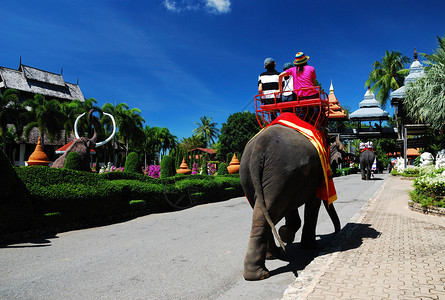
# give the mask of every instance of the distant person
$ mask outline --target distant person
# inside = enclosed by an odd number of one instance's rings
[[[281,102],[280,94],[276,95],[276,94],[280,89],[278,84],[279,78],[280,73],[275,70],[276,64],[273,58],[266,58],[264,62],[264,67],[267,71],[260,74],[258,80],[258,91],[261,96],[261,102],[264,104],[271,104],[275,103],[275,97],[277,98],[277,102]]]
[[[293,84],[293,80],[292,76],[288,75],[283,78],[282,85],[283,86],[282,91],[283,91],[281,95],[282,101],[283,102],[291,101],[296,100],[294,96],[293,89],[294,91]],[[283,65],[283,71],[285,71],[293,67],[292,63],[288,62]]]
[[[316,87],[316,75],[314,67],[308,65],[307,62],[310,56],[305,56],[304,52],[298,52],[293,63],[294,67],[288,69],[279,74],[279,81],[280,93],[281,91],[281,85],[284,77],[291,75],[293,79],[293,87],[299,99],[308,99],[319,98],[319,92],[315,89],[301,89],[304,88]]]

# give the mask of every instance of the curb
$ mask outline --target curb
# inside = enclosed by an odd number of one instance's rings
[[[423,207],[418,203],[412,202],[414,201],[410,200],[408,202],[408,206],[410,210],[417,212],[420,212],[426,214],[430,214],[440,216],[445,216],[445,208],[434,207],[432,206],[427,207]]]

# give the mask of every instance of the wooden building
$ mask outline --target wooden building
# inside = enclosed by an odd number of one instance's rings
[[[21,58],[18,69],[13,69],[0,66],[0,92],[3,93],[8,89],[16,89],[19,93],[19,100],[22,102],[28,99],[32,99],[35,94],[41,94],[48,100],[56,99],[62,102],[77,100],[84,102],[85,99],[78,84],[69,83],[64,81],[62,74],[57,74],[21,64]],[[29,155],[33,152],[38,140],[38,131],[35,127],[26,141],[22,136],[20,142],[11,150],[13,158],[14,164],[18,166],[23,166]],[[66,144],[64,137],[60,140],[51,142],[46,135],[44,142],[46,154],[53,160],[54,158],[54,150]],[[75,137],[70,136],[68,142]],[[62,137],[65,135],[62,132]]]

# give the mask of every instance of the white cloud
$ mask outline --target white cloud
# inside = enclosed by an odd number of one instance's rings
[[[164,3],[164,4],[167,9],[167,10],[174,11],[178,11],[178,8],[176,6],[176,2],[174,1],[169,0],[165,0]]]
[[[230,0],[206,0],[206,7],[208,7],[212,12],[219,13],[228,13],[230,10],[231,3]]]
[[[230,12],[231,0],[164,0],[164,5],[167,10],[175,12],[180,12],[186,10],[193,10],[204,9],[212,13],[221,14]]]

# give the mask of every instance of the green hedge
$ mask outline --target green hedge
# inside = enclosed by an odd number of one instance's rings
[[[178,175],[160,179],[151,178],[142,174],[121,172],[96,173],[64,169],[51,168],[44,166],[35,166],[33,167],[19,167],[14,169],[18,183],[22,185],[21,189],[28,197],[30,212],[38,221],[33,224],[33,227],[72,228],[73,224],[94,224],[124,217],[135,213],[142,214],[167,211],[172,209],[165,200],[164,191],[172,190],[178,193],[185,193],[190,185],[199,188],[199,198],[204,202],[211,202],[224,200],[244,195],[240,182],[239,175],[212,176],[202,175]],[[13,227],[20,231],[17,221]]]
[[[23,183],[15,172],[14,168],[5,154],[2,149],[0,151],[0,230],[0,234],[4,234],[16,231],[24,231],[36,226],[38,221],[35,217],[34,209],[30,194]]]

